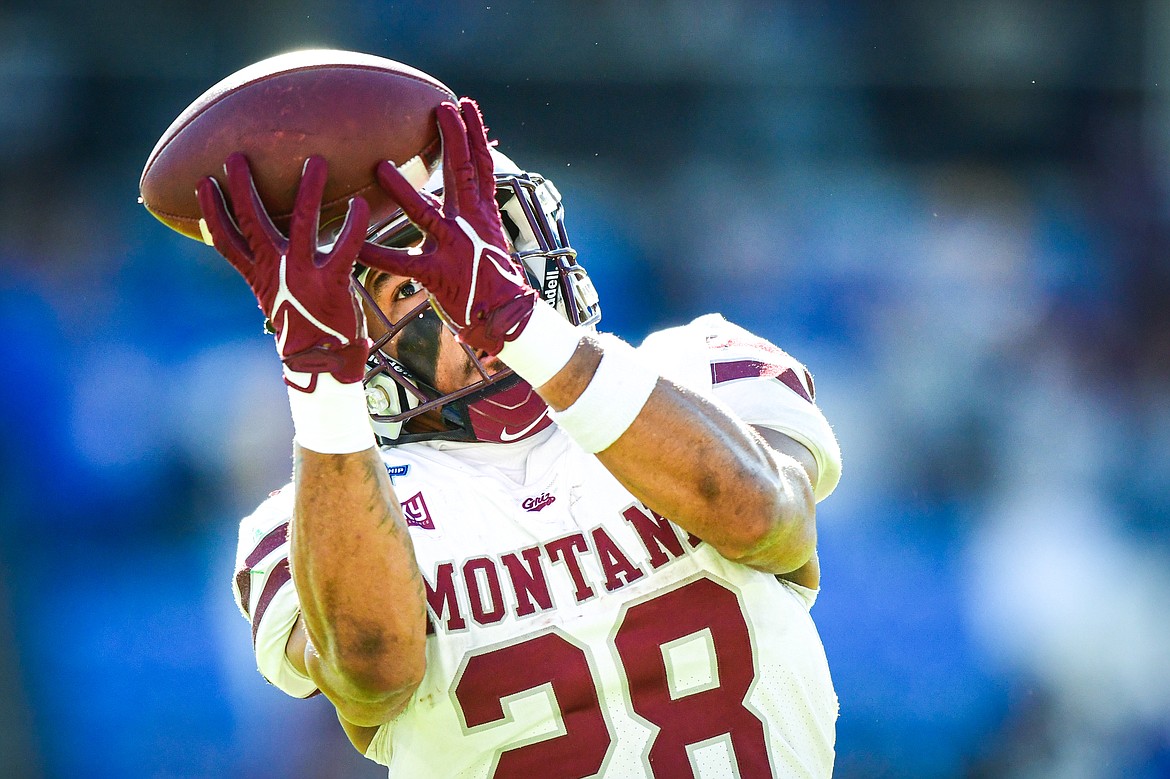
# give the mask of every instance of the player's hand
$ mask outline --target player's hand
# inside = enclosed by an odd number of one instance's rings
[[[494,167],[480,110],[472,99],[462,98],[458,107],[447,102],[439,106],[437,114],[443,147],[444,192],[441,206],[431,195],[416,191],[389,161],[381,163],[376,171],[381,188],[427,236],[420,250],[395,249],[364,243],[359,257],[365,265],[418,280],[430,293],[433,305],[461,342],[492,355],[499,353],[505,341],[514,340],[525,327],[539,298],[508,251],[495,194]]]
[[[327,163],[320,157],[307,158],[290,220],[288,238],[275,227],[257,193],[246,158],[237,152],[226,159],[227,186],[235,217],[234,222],[215,178],[207,177],[198,184],[197,195],[207,229],[215,247],[246,279],[276,335],[276,347],[284,366],[285,382],[297,389],[311,393],[316,387],[316,374],[331,373],[341,384],[362,381],[369,351],[364,315],[356,290],[351,286],[354,264],[368,224],[369,208],[362,198],[353,198],[336,242],[328,252],[318,251],[319,212],[327,176]]]

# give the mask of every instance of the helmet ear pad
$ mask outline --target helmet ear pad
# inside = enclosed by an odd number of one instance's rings
[[[401,382],[396,380],[393,376],[399,376],[414,383],[397,364],[390,362],[393,372],[372,370],[364,382],[367,407],[371,417],[371,424],[381,446],[394,442],[402,435],[403,420],[390,421],[404,412],[408,412],[419,406],[421,400]],[[367,366],[372,369],[379,368],[379,360],[373,357]]]

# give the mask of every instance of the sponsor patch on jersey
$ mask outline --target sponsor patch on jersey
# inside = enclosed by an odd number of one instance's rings
[[[401,506],[408,526],[414,526],[429,530],[434,530],[435,526],[421,491],[415,495],[402,502]]]
[[[537,512],[554,502],[556,497],[546,492],[536,496],[531,496],[525,499],[522,503],[522,508],[530,512]]]
[[[410,464],[402,464],[394,465],[386,464],[386,469],[393,485],[395,477],[402,477],[407,475],[410,469]]]

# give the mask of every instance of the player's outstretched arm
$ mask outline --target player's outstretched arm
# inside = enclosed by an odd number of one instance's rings
[[[780,575],[802,569],[814,556],[816,544],[815,503],[812,485],[817,475],[815,458],[799,443],[774,431],[754,430],[730,414],[721,406],[664,378],[655,378],[635,362],[628,362],[629,373],[643,372],[649,395],[612,395],[611,404],[631,404],[632,421],[614,440],[595,452],[598,458],[641,502],[707,542],[729,559]],[[604,384],[613,373],[597,371],[606,349],[622,352],[623,343],[584,336],[568,364],[537,390],[557,413],[572,407],[595,379]],[[807,568],[800,582],[814,587],[818,578]],[[557,422],[577,426],[578,421],[561,416]]]
[[[301,606],[304,635],[288,643],[304,653],[292,665],[309,676],[334,704],[344,719],[358,725],[379,725],[397,714],[418,685],[424,670],[425,622],[421,581],[398,503],[376,449],[362,386],[369,346],[361,304],[352,285],[352,272],[369,217],[365,202],[355,198],[333,246],[325,253],[318,248],[319,210],[327,176],[326,162],[312,157],[306,162],[286,237],[277,230],[257,195],[246,159],[238,154],[228,157],[225,168],[232,213],[214,179],[204,179],[197,188],[205,234],[248,282],[276,336],[296,432],[294,509],[289,531],[291,574]]]

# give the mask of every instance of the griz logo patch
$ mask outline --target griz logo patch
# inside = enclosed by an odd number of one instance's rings
[[[530,512],[537,512],[541,510],[552,503],[557,499],[554,496],[546,492],[536,496],[532,496],[525,499],[522,503],[522,508]]]

